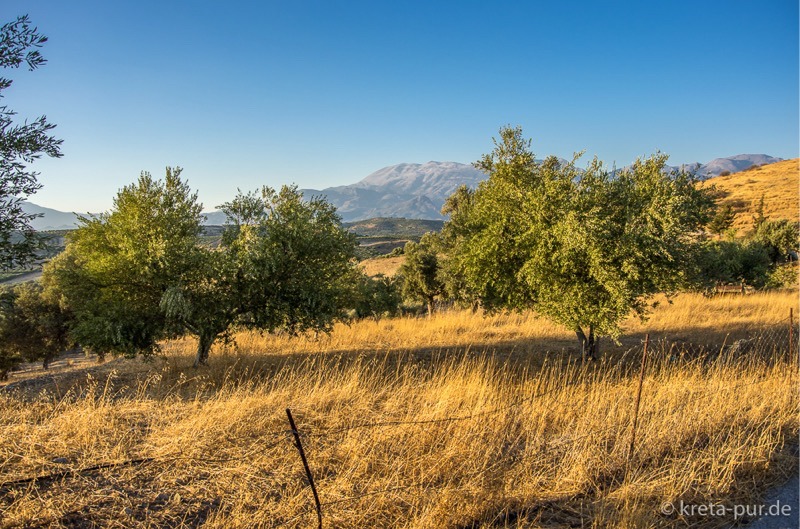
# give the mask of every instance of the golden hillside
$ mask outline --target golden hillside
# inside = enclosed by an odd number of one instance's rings
[[[783,219],[798,220],[800,205],[798,194],[800,187],[800,159],[792,159],[728,175],[711,178],[704,183],[705,187],[712,185],[721,193],[720,204],[731,204],[736,214],[733,227],[741,234],[751,229],[754,213],[763,194],[764,198],[765,214],[769,219]]]
[[[391,277],[395,275],[404,261],[406,256],[400,255],[402,256],[390,257],[380,257],[368,259],[361,262],[361,265],[365,272],[368,276],[385,275],[383,276]]]

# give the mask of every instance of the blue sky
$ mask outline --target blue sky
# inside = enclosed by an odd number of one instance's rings
[[[692,162],[743,153],[763,153],[786,158],[798,156],[798,6],[797,0],[625,2],[605,1],[304,2],[72,1],[3,0],[2,23],[26,13],[50,40],[42,50],[49,63],[35,72],[16,70],[3,72],[16,81],[3,101],[24,119],[46,114],[63,140],[63,158],[36,162],[44,188],[30,200],[55,209],[85,212],[109,209],[116,191],[146,170],[160,177],[166,165],[179,165],[208,210],[233,197],[237,190],[289,183],[315,188],[353,183],[381,167],[402,162],[455,161],[470,163],[492,148],[491,139],[502,124],[521,125],[538,155],[569,156],[580,149],[618,166],[659,150],[670,154],[672,163]]]

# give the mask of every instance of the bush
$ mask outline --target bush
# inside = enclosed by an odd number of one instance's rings
[[[52,359],[71,345],[68,334],[70,315],[61,305],[58,298],[53,292],[46,290],[38,283],[27,282],[11,287],[4,287],[0,293],[0,379],[5,379],[9,371],[24,361],[42,361],[45,368]]]
[[[765,285],[769,288],[797,288],[800,283],[800,279],[798,265],[795,261],[774,266],[770,271]]]
[[[793,253],[800,251],[800,228],[797,222],[791,222],[782,218],[781,220],[765,220],[759,224],[755,233],[753,239],[765,247],[773,264],[779,264],[787,261]]]
[[[707,241],[700,247],[695,262],[696,266],[691,279],[694,288],[701,290],[707,289],[719,284],[744,282],[749,285],[756,287],[761,287],[765,285],[769,276],[771,262],[766,248],[762,244],[755,242],[721,241]]]
[[[398,246],[388,253],[383,256],[387,258],[403,256],[405,253],[404,247],[402,246]]]
[[[376,319],[386,316],[390,317],[398,314],[402,300],[398,280],[381,275],[370,277],[363,275],[360,280],[355,308],[355,317],[361,319],[371,317]]]

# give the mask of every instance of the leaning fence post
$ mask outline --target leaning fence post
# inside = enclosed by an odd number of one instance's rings
[[[321,505],[311,471],[309,467],[305,453],[301,443],[299,433],[295,425],[290,409],[287,407],[286,412],[291,428],[295,440],[295,444],[299,453],[313,494],[318,520],[318,529],[322,529],[322,514]]]
[[[627,459],[626,472],[627,474],[627,468],[630,464],[635,446],[635,440],[638,418],[640,404],[645,371],[647,356],[649,341],[649,332],[645,338],[638,389],[634,409],[634,418],[632,426],[630,442]]]
[[[794,330],[793,313],[793,309],[794,308],[790,307],[789,312],[789,358],[792,359],[794,355]],[[800,357],[799,355],[798,360],[800,364]]]

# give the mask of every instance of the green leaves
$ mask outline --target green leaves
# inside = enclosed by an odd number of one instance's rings
[[[358,283],[354,260],[356,243],[354,236],[342,228],[334,207],[318,196],[306,201],[295,186],[284,186],[278,191],[266,187],[261,190],[260,204],[255,203],[253,194],[239,195],[232,204],[250,202],[260,214],[252,218],[252,226],[236,225],[237,218],[230,218],[231,226],[238,231],[237,236],[230,241],[230,248],[236,254],[243,291],[242,298],[245,325],[268,331],[282,329],[291,333],[303,332],[307,330],[325,331],[331,328],[332,324],[345,316],[345,309],[353,305]]]
[[[407,242],[404,248],[405,259],[399,270],[398,274],[402,279],[402,292],[405,297],[413,301],[423,303],[427,305],[429,316],[432,311],[435,298],[444,293],[444,285],[440,277],[439,264],[437,253],[437,245],[434,234],[429,232],[422,237],[419,243]]]
[[[35,215],[26,214],[22,209],[22,204],[26,197],[36,192],[42,186],[37,182],[38,173],[28,170],[27,166],[45,154],[52,157],[60,157],[62,140],[55,139],[50,133],[54,127],[44,116],[21,123],[14,123],[15,112],[4,106],[0,106],[0,269],[7,269],[22,265],[36,259],[37,251],[43,248],[43,241],[29,225]],[[0,27],[0,68],[17,68],[25,62],[32,71],[45,62],[38,49],[48,40],[31,25],[26,15]],[[4,90],[11,86],[12,80],[0,77],[0,99]]]
[[[612,174],[595,158],[583,172],[575,166],[580,154],[567,164],[553,157],[537,162],[520,128],[503,128],[493,151],[475,164],[490,176],[472,193],[461,191],[447,202],[452,217],[443,230],[443,237],[448,248],[445,269],[462,274],[461,292],[476,297],[487,310],[535,308],[541,314],[572,329],[589,328],[602,335],[618,336],[620,321],[630,313],[644,314],[646,297],[660,291],[673,291],[684,281],[685,263],[698,229],[708,220],[712,199],[696,188],[691,176],[665,173],[667,156],[660,154],[635,162],[631,168]]]
[[[83,219],[81,227],[71,235],[66,251],[45,268],[45,280],[56,284],[74,310],[77,320],[72,332],[80,343],[101,352],[109,351],[129,355],[155,353],[160,339],[188,333],[199,337],[197,364],[205,364],[211,345],[218,339],[227,340],[236,325],[270,332],[280,329],[295,333],[307,330],[328,330],[354,302],[357,280],[354,260],[355,238],[341,227],[334,208],[319,197],[306,202],[295,187],[284,187],[278,192],[266,187],[259,193],[240,194],[222,207],[229,215],[229,226],[220,248],[211,248],[201,243],[201,207],[194,192],[180,179],[181,169],[167,168],[164,181],[155,181],[149,173],[142,173],[137,182],[122,189],[115,199],[113,211],[96,219]]]
[[[60,303],[60,299],[54,291],[36,282],[26,282],[15,286],[0,288],[0,379],[5,378],[8,369],[23,361],[31,361],[43,360],[46,368],[49,361],[69,346],[68,326],[71,319],[69,311]]]
[[[166,293],[177,296],[179,286],[188,283],[189,272],[197,269],[203,251],[198,244],[202,206],[185,182],[180,179],[181,168],[167,168],[164,181],[155,181],[149,173],[142,173],[136,183],[124,187],[115,198],[112,211],[95,219],[83,219],[80,228],[71,234],[65,251],[45,267],[45,280],[53,282],[62,293],[75,314],[76,322],[71,332],[79,343],[100,352],[113,352],[130,356],[141,353],[148,354],[156,352],[158,340],[175,332],[172,324],[185,312],[177,310],[177,303],[163,303]]]

